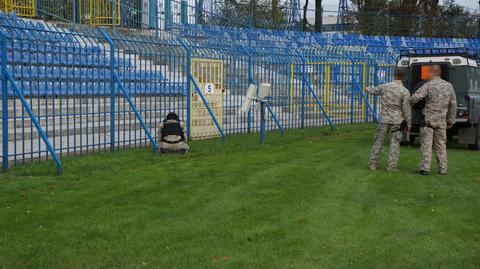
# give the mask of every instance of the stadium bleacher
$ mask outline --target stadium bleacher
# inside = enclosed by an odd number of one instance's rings
[[[421,48],[466,48],[475,49],[480,48],[480,39],[451,38],[433,38],[411,37],[387,36],[373,36],[352,34],[334,33],[315,33],[295,31],[279,30],[238,28],[210,25],[189,25],[185,26],[185,33],[190,32],[204,32],[207,36],[228,38],[238,42],[251,45],[263,46],[275,46],[300,47],[314,44],[322,46],[334,45],[345,46],[353,46],[364,47],[365,51],[373,53],[389,53],[398,54],[402,49]]]
[[[109,93],[110,81],[110,57],[107,44],[98,42],[98,37],[75,33],[68,29],[53,26],[41,21],[35,21],[19,18],[13,13],[7,14],[0,12],[0,27],[7,35],[7,60],[9,69],[12,69],[15,78],[22,86],[25,96],[34,95],[38,96],[57,95],[75,95],[102,94]],[[134,55],[117,54],[124,57],[117,61],[116,65],[121,81],[126,85],[135,84],[143,87],[127,88],[130,93],[139,94],[151,93],[155,90],[157,94],[185,94],[185,82],[171,82],[158,70],[143,69],[137,65]],[[13,95],[13,88],[8,86],[9,95]]]

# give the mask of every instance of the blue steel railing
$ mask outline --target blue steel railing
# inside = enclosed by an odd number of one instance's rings
[[[115,97],[115,83],[117,83],[123,95],[127,100],[131,108],[134,112],[137,119],[140,123],[141,127],[145,130],[145,132],[149,139],[153,147],[155,154],[158,150],[158,146],[146,125],[142,117],[137,110],[135,105],[132,100],[130,96],[127,92],[124,86],[115,69],[115,58],[114,53],[115,49],[115,45],[111,38],[107,34],[107,33],[100,28],[100,32],[104,37],[110,46],[111,54],[110,62],[111,74],[111,108],[111,150],[113,151],[115,147],[114,142],[114,136],[115,138],[114,129],[114,124],[112,124],[114,121],[114,104],[112,104]]]
[[[5,31],[0,31],[1,57],[2,62],[1,66],[2,80],[2,156],[8,156],[8,102],[9,94],[7,90],[8,86],[8,82],[10,82],[16,95],[20,98],[23,107],[27,112],[29,117],[34,124],[47,148],[55,162],[57,167],[57,173],[62,174],[62,164],[49,141],[45,132],[38,122],[38,121],[32,110],[26,101],[14,78],[7,69],[7,40]],[[2,161],[3,170],[7,171],[9,166],[8,159],[4,157]]]
[[[380,104],[376,98],[363,92],[365,87],[391,80],[394,59],[391,54],[371,53],[362,50],[348,54],[345,48],[293,42],[289,39],[269,43],[269,35],[264,36],[262,42],[246,42],[224,37],[188,35],[183,36],[175,29],[171,30],[177,37],[172,39],[170,35],[154,35],[140,30],[123,34],[118,31],[110,31],[79,27],[75,29],[56,27],[46,23],[25,21],[17,18],[4,18],[0,17],[0,27],[5,33],[5,57],[2,61],[2,68],[15,82],[17,87],[8,85],[2,79],[2,106],[7,106],[2,111],[2,161],[15,164],[51,156],[56,161],[65,156],[124,148],[150,145],[156,150],[157,131],[160,121],[172,110],[186,120],[188,138],[195,138],[192,129],[191,97],[196,95],[205,107],[205,112],[222,138],[237,133],[258,132],[262,128],[260,111],[253,109],[246,115],[239,111],[249,84],[269,83],[273,86],[267,107],[270,117],[266,117],[265,130],[280,130],[368,122],[374,121]],[[199,82],[200,77],[193,77],[192,60],[221,63],[221,71],[205,68],[204,81],[215,73],[221,79],[222,101],[222,112],[214,111]]]

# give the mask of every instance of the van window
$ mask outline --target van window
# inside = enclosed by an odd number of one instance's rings
[[[410,83],[409,87],[408,87],[411,93],[413,93],[419,88],[426,82],[427,82],[431,64],[416,64],[411,66]],[[449,81],[449,64],[440,64],[442,72],[441,73],[441,78],[447,81]]]

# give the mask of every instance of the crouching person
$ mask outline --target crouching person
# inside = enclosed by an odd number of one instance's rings
[[[185,129],[185,124],[181,121],[176,113],[170,112],[162,122],[158,131],[158,135],[157,137],[161,153],[177,153],[184,154],[189,151],[189,147],[186,142]]]

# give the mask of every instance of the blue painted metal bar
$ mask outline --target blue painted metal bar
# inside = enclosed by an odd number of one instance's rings
[[[353,84],[355,80],[355,63],[352,58],[351,69],[351,82],[350,90],[351,88],[350,95],[350,122],[351,124],[354,123],[354,93],[355,93]],[[349,57],[351,57],[350,54]]]
[[[248,56],[248,63],[247,72],[248,84],[256,84],[256,83],[253,77],[253,56],[251,52],[243,45],[241,44],[240,46],[245,52]],[[250,108],[247,115],[247,132],[249,133],[251,132],[252,112]]]
[[[306,76],[306,62],[305,59],[302,65],[302,76],[301,95],[301,128],[304,128],[305,126],[305,108],[306,94],[305,90],[306,84],[305,86]]]
[[[378,120],[377,116],[374,110],[371,106],[370,103],[367,98],[363,92],[362,88],[361,87],[355,79],[353,81],[355,87],[361,96],[364,100],[369,110],[370,110],[375,122],[379,121]]]
[[[320,107],[321,111],[326,119],[332,130],[334,129],[334,125],[329,116],[326,112],[323,105],[320,101],[318,97],[315,93],[309,81],[305,78],[304,77],[304,81],[307,88],[309,90],[317,105]]]
[[[261,107],[261,117],[260,134],[260,140],[261,144],[265,144],[266,129],[265,126],[265,110],[266,102],[264,101],[260,101]]]
[[[8,159],[9,157],[8,140],[8,91],[7,86],[8,88],[7,63],[7,51],[6,34],[2,31],[0,31],[1,58],[2,62],[1,63],[2,89],[2,162],[3,170],[6,171],[8,170]]]
[[[378,86],[379,85],[378,80],[378,71],[379,73],[378,65],[375,65],[374,68],[374,82],[373,80],[374,86]],[[376,113],[378,106],[378,97],[376,96],[374,96],[374,106],[373,108]]]
[[[60,160],[55,152],[54,148],[51,145],[48,139],[46,134],[43,129],[40,125],[36,117],[25,99],[23,95],[23,92],[19,89],[15,80],[11,74],[6,70],[5,70],[8,79],[12,85],[13,88],[18,97],[19,97],[24,108],[27,112],[31,120],[39,133],[39,134],[47,147],[47,148],[55,162],[57,167],[57,173],[60,174],[62,173],[62,165]]]
[[[77,18],[77,0],[72,0],[72,29],[75,30],[76,30]]]
[[[158,151],[158,146],[156,142],[151,133],[147,127],[143,119],[139,113],[135,105],[125,88],[117,73],[114,73],[115,79],[118,84],[119,88],[122,92],[123,95],[127,100],[136,117],[140,123],[141,127],[143,128],[146,133],[146,134],[150,141],[155,153],[159,152]]]
[[[181,24],[183,25],[187,25],[188,23],[188,12],[187,8],[188,8],[186,0],[182,0],[180,6],[180,12]]]
[[[173,24],[172,5],[172,0],[164,0],[164,8],[165,26],[164,30],[169,30],[172,28]]]
[[[270,114],[274,120],[274,121],[276,124],[281,134],[284,135],[285,133],[285,132],[281,124],[276,117],[275,114],[272,109],[268,103],[266,103],[266,107],[268,110]]]
[[[100,28],[100,32],[108,42],[110,46],[111,60],[110,58],[111,70],[111,74],[113,77],[111,83],[111,112],[115,104],[114,103],[115,94],[114,92],[115,86],[115,82],[117,83],[119,88],[122,92],[123,95],[127,100],[136,117],[139,121],[141,126],[145,131],[156,154],[158,150],[158,146],[155,140],[151,134],[145,123],[143,119],[136,108],[136,106],[127,92],[119,76],[115,71],[114,50],[114,44],[113,40],[109,37],[107,33]],[[111,117],[111,125],[114,126],[114,121]],[[111,126],[111,135],[114,131]]]
[[[191,49],[185,41],[179,38],[178,40],[183,48],[186,50],[186,55],[187,83],[187,113],[186,120],[187,124],[186,127],[187,139],[188,141],[191,137],[191,83],[192,85],[191,78]]]
[[[223,130],[210,107],[207,100],[206,100],[199,87],[198,84],[195,79],[191,76],[190,75],[190,80],[192,81],[194,88],[196,92],[200,97],[202,101],[206,107],[209,113],[217,128],[221,135],[223,140],[225,140],[225,135]]]
[[[107,34],[103,29],[99,29],[99,31],[107,41],[110,47],[110,150],[113,152],[115,149],[115,45],[113,41]]]

